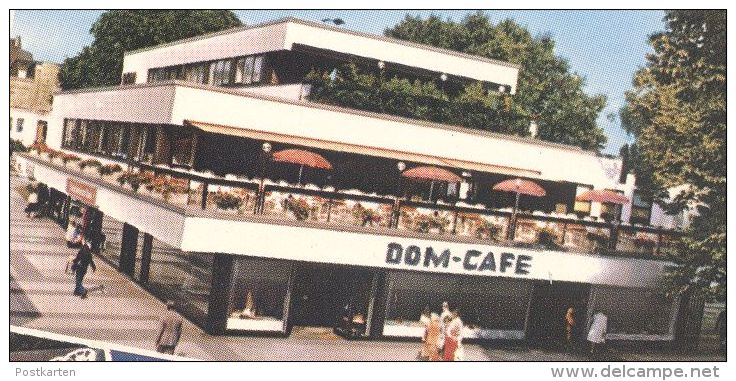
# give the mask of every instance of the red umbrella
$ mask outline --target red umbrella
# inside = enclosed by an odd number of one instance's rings
[[[288,149],[277,152],[275,152],[272,157],[274,161],[290,163],[300,165],[299,178],[299,183],[301,184],[302,171],[304,166],[329,170],[333,168],[330,162],[322,156],[316,153],[304,150],[296,149]]]
[[[420,166],[407,170],[402,173],[402,176],[419,180],[427,180],[431,181],[429,196],[429,200],[432,201],[432,196],[434,184],[434,181],[442,181],[450,183],[454,183],[462,181],[461,177],[447,170],[438,167],[430,166]]]
[[[518,194],[522,194],[537,197],[542,197],[546,195],[545,190],[540,186],[534,182],[516,178],[518,179],[509,179],[501,182],[494,185],[492,189],[498,191],[513,192]]]
[[[509,227],[507,235],[508,239],[514,239],[515,231],[520,195],[522,194],[537,197],[542,197],[546,195],[545,191],[541,186],[531,181],[517,178],[515,179],[508,179],[494,185],[492,189],[497,191],[514,192],[516,195],[512,217],[509,221]]]
[[[438,167],[428,166],[422,166],[403,171],[402,176],[415,179],[434,181],[455,182],[459,182],[463,179],[455,174],[447,170]]]
[[[590,190],[581,194],[576,197],[576,201],[589,201],[603,203],[609,203],[622,205],[629,202],[628,198],[616,192],[608,190]]]

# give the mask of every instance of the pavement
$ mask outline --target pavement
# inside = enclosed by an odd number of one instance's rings
[[[11,324],[94,340],[105,341],[152,351],[160,317],[165,313],[165,305],[128,278],[100,259],[96,260],[97,272],[88,272],[84,286],[93,289],[86,300],[73,296],[74,277],[64,273],[66,261],[76,251],[66,247],[62,228],[48,219],[27,218],[23,211],[25,201],[15,188],[25,185],[27,180],[11,175],[10,230],[10,317]],[[316,361],[414,361],[421,346],[419,342],[399,342],[383,340],[367,341],[353,341],[330,338],[315,338],[308,335],[284,338],[235,336],[211,336],[184,318],[183,333],[175,354],[197,359],[221,361],[297,360]],[[465,344],[465,360],[488,361],[586,361],[591,359],[583,354],[570,354],[557,351],[520,347],[505,347],[499,348]],[[684,354],[659,351],[618,352],[614,349],[609,351],[604,360],[657,361],[723,361],[723,357],[712,351]]]

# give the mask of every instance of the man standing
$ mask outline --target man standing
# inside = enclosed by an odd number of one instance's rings
[[[181,318],[174,312],[174,301],[167,301],[167,313],[161,321],[160,326],[159,333],[156,340],[156,350],[161,353],[174,354],[175,349],[178,344],[180,337],[183,323]]]
[[[74,291],[74,296],[79,296],[83,299],[86,299],[88,291],[83,285],[83,280],[90,265],[94,273],[96,270],[96,266],[93,259],[90,243],[85,239],[82,240],[82,245],[72,263],[72,269],[75,273],[76,283]]]
[[[566,342],[566,350],[569,351],[573,348],[573,335],[576,324],[575,314],[575,310],[573,306],[570,306],[567,310],[565,317]]]

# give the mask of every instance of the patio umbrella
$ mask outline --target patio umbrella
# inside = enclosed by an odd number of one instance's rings
[[[609,248],[614,249],[618,238],[618,224],[617,219],[620,206],[629,202],[628,198],[616,192],[608,190],[590,190],[580,194],[576,197],[576,201],[586,201],[604,203],[611,203],[616,205],[616,210],[613,219],[613,223],[614,227],[611,231],[611,236],[609,240]]]
[[[330,162],[320,155],[316,153],[304,150],[296,149],[288,149],[276,152],[272,155],[273,161],[290,163],[300,165],[299,176],[299,183],[300,185],[304,166],[329,170],[333,168]]]
[[[401,175],[404,177],[420,180],[431,180],[430,193],[429,197],[431,201],[434,181],[442,181],[450,183],[461,182],[462,178],[447,170],[438,167],[430,166],[421,166],[406,170]]]
[[[608,190],[590,190],[585,192],[584,192],[576,197],[576,201],[587,201],[603,203],[610,203],[620,205],[625,204],[629,202],[628,198],[616,192]]]
[[[518,178],[512,179],[505,180],[494,185],[492,189],[497,191],[512,192],[516,194],[512,217],[510,221],[510,227],[508,230],[507,236],[509,239],[513,239],[515,232],[517,213],[521,193],[522,194],[537,197],[542,197],[546,195],[546,193],[544,189],[536,183],[531,181]]]

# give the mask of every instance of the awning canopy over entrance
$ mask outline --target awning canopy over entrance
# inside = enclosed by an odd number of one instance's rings
[[[389,149],[331,141],[291,135],[266,132],[250,129],[186,120],[185,124],[205,132],[289,144],[327,150],[400,160],[444,167],[451,167],[460,169],[502,174],[525,177],[539,177],[540,171],[488,164],[462,160],[443,158],[435,156],[399,151]]]

